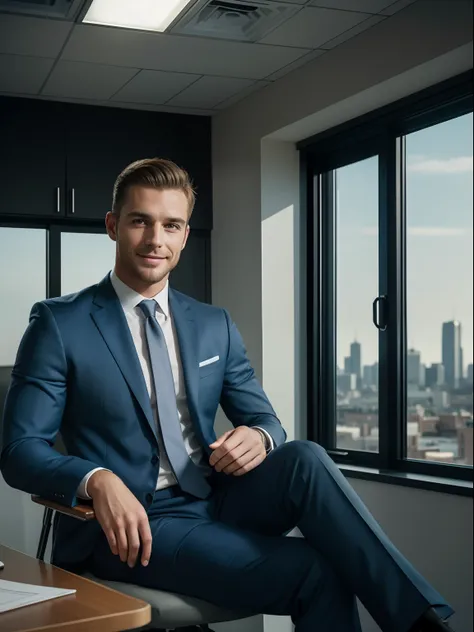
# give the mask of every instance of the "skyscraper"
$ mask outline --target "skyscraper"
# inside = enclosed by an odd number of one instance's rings
[[[362,376],[361,353],[361,346],[359,342],[355,341],[351,344],[350,349],[351,367],[352,371],[350,371],[356,375],[358,380],[360,380]]]
[[[344,356],[344,372],[345,374],[349,374],[353,373],[352,365],[352,361],[351,357],[346,356],[345,358]]]
[[[345,394],[356,389],[356,381],[357,379],[355,374],[347,374],[345,373],[337,376],[337,390]]]
[[[445,376],[446,384],[452,388],[459,388],[461,377],[461,364],[462,360],[461,345],[461,324],[457,321],[449,321],[442,324],[442,363],[445,368]]]
[[[445,382],[445,374],[444,365],[437,363],[439,364],[433,364],[429,367],[426,368],[426,387],[435,387],[443,385]]]
[[[421,356],[420,352],[413,349],[409,349],[407,353],[407,384],[419,386],[420,385],[421,369]]]
[[[367,365],[363,367],[363,377],[362,381],[364,386],[371,386],[378,387],[378,363],[376,363],[372,365]]]

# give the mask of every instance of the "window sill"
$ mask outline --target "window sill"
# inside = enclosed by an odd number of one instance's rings
[[[352,465],[338,465],[341,472],[348,478],[355,478],[402,486],[428,490],[443,493],[472,497],[473,495],[473,483],[469,481],[465,481],[418,474],[390,471]]]

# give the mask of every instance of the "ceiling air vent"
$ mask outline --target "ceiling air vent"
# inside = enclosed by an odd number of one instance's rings
[[[171,29],[172,33],[254,42],[259,40],[268,32],[296,13],[302,7],[295,5],[285,4],[277,2],[261,0],[254,1],[230,0],[206,0],[196,4]]]
[[[85,0],[0,0],[0,11],[6,11],[10,13],[22,14],[54,18],[60,18],[67,19],[73,17],[77,12],[80,7],[84,4]]]

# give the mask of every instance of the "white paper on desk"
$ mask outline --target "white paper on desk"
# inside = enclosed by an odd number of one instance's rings
[[[17,582],[13,582],[0,579],[0,613],[25,606],[41,602],[58,597],[75,593],[76,589],[64,589],[34,585]]]

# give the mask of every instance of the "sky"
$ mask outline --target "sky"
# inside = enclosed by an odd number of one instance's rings
[[[441,328],[444,321],[456,319],[461,322],[465,366],[473,360],[473,118],[470,114],[407,136],[407,316],[409,346],[421,351],[421,361],[427,365],[441,361]],[[343,357],[349,355],[349,345],[355,338],[362,344],[362,364],[371,364],[378,360],[378,333],[372,322],[372,301],[378,294],[378,184],[377,180],[378,158],[374,157],[337,170],[338,206],[338,282],[338,334],[337,354],[338,366],[343,367]]]

